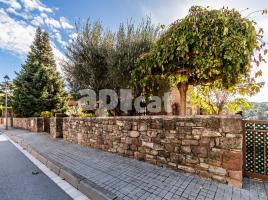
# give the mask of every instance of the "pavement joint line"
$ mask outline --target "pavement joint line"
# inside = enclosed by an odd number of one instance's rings
[[[64,166],[56,161],[46,158],[46,156],[39,152],[28,144],[22,139],[18,138],[14,135],[9,133],[9,136],[5,135],[16,147],[17,144],[19,148],[25,152],[32,156],[38,161],[42,163],[44,167],[49,168],[54,174],[59,176],[60,177],[65,180],[65,182],[69,184],[73,187],[92,200],[113,200],[118,199],[116,195],[97,185],[84,177],[69,169]],[[66,186],[65,184],[63,185],[64,189],[68,189],[70,188],[65,188]]]
[[[74,187],[66,181],[64,180],[52,171],[49,168],[36,158],[27,151],[28,148],[25,148],[25,146],[29,146],[27,145],[23,145],[24,147],[20,146],[20,144],[22,144],[22,140],[14,140],[12,139],[16,137],[10,137],[5,134],[2,135],[7,138],[8,142],[9,141],[21,152],[35,165],[47,176],[66,193],[72,198],[75,200],[90,200],[88,197]],[[17,141],[20,141],[18,144]],[[59,180],[60,178],[60,182]]]

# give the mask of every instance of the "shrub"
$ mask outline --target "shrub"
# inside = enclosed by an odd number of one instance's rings
[[[40,117],[47,118],[49,118],[53,116],[53,114],[51,112],[47,111],[43,111],[42,113],[41,111]]]

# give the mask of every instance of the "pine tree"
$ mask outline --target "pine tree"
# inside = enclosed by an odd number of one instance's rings
[[[39,116],[42,111],[60,112],[65,109],[67,95],[64,89],[64,86],[59,73],[56,68],[56,64],[54,58],[51,46],[50,47],[49,37],[48,33],[42,32],[41,28],[37,28],[35,38],[33,43],[28,54],[27,59],[21,70],[18,74],[14,82],[15,86],[12,103],[14,112],[15,112],[16,116],[23,117]]]

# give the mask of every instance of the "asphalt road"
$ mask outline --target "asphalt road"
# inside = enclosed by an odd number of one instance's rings
[[[0,132],[0,199],[3,200],[69,200],[73,199],[69,196],[40,170],[23,154],[11,143],[4,138]]]

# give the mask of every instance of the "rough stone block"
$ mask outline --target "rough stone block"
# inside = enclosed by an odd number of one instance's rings
[[[242,127],[242,121],[241,117],[236,117],[238,118],[222,118],[221,121],[221,127],[223,132],[227,133],[231,133],[236,134],[234,133],[241,134],[242,130],[243,130]]]
[[[182,165],[178,165],[178,169],[191,173],[195,173],[195,169],[194,168]]]
[[[223,168],[234,171],[242,171],[242,152],[240,151],[225,151],[223,154]]]
[[[222,136],[220,132],[216,131],[208,130],[204,130],[202,134],[203,137],[221,137]]]
[[[225,176],[223,176],[213,175],[212,178],[214,180],[222,183],[226,183],[227,181]]]
[[[198,145],[199,144],[198,140],[182,140],[182,145]]]
[[[147,147],[153,149],[154,145],[153,143],[146,142],[142,141],[142,146]]]
[[[211,172],[217,175],[220,175],[225,176],[227,173],[226,169],[219,167],[213,166],[209,166],[209,172]]]
[[[242,171],[236,171],[228,170],[228,176],[233,179],[235,179],[241,181],[242,181],[243,177],[243,175]]]
[[[183,153],[191,153],[191,147],[189,146],[181,146],[181,149]]]
[[[136,131],[130,131],[129,134],[130,137],[135,138],[136,138],[140,136],[140,132]]]

